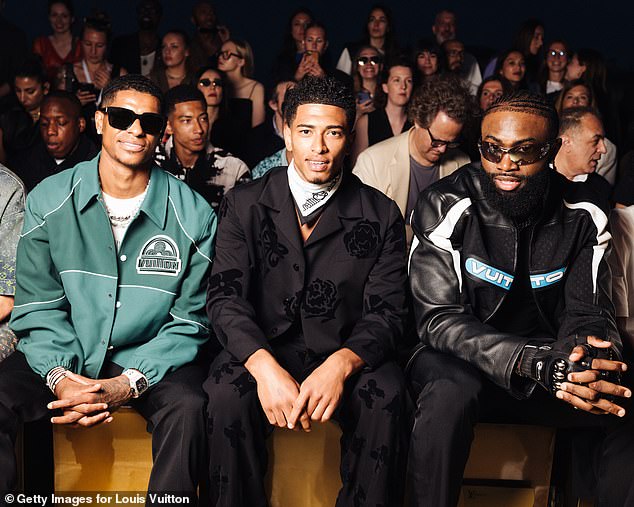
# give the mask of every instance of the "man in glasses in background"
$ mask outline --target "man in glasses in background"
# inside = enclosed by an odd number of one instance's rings
[[[188,184],[192,188],[204,197],[214,210],[217,209],[226,192],[235,186],[250,180],[249,169],[243,161],[212,145],[209,140],[209,121],[205,97],[199,89],[192,85],[183,84],[170,89],[165,96],[165,110],[167,114],[167,133],[171,136],[164,145],[159,146],[155,158],[157,164]]]
[[[600,467],[602,471],[597,496],[600,505],[629,505],[634,497],[628,495],[633,475],[632,417],[625,419],[631,390],[620,384],[626,368],[622,360],[622,343],[616,329],[610,293],[607,257],[610,235],[607,229],[607,206],[583,185],[573,184],[548,167],[559,149],[557,112],[543,97],[525,91],[503,96],[483,114],[480,146],[482,166],[469,165],[427,189],[419,199],[410,222],[415,235],[410,254],[410,282],[418,344],[407,368],[417,407],[408,463],[410,505],[456,506],[476,422],[483,420],[553,425],[599,427],[606,432]]]
[[[204,310],[206,281],[211,262],[216,224],[215,213],[200,196],[153,164],[153,155],[166,123],[160,112],[163,98],[159,89],[145,77],[132,74],[115,79],[103,90],[102,107],[95,116],[97,130],[102,136],[102,149],[97,158],[46,179],[28,196],[24,227],[17,253],[17,286],[11,326],[20,339],[18,351],[0,363],[0,468],[5,472],[0,479],[0,491],[5,494],[15,487],[16,473],[13,444],[20,421],[51,417],[52,424],[77,424],[85,427],[111,422],[121,404],[129,404],[145,417],[152,432],[154,465],[149,482],[150,493],[170,492],[195,498],[199,475],[204,467],[205,442],[204,397],[200,388],[205,374],[193,361],[208,337],[208,324]]]
[[[456,80],[433,77],[425,80],[415,93],[409,107],[409,119],[415,125],[409,131],[374,145],[365,150],[359,155],[353,171],[363,182],[381,191],[396,202],[408,225],[411,214],[419,194],[429,185],[450,174],[460,167],[471,162],[464,153],[457,149],[462,128],[472,111],[472,100],[467,89]],[[408,228],[408,241],[411,236]]]
[[[432,33],[438,46],[443,46],[446,41],[457,39],[457,17],[455,12],[448,9],[444,9],[436,14],[432,28]],[[467,83],[474,96],[482,80],[482,76],[477,59],[470,53],[464,51],[464,45],[460,65],[460,73]]]

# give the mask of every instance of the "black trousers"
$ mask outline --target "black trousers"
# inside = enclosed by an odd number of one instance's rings
[[[363,370],[347,381],[342,399],[334,417],[342,428],[340,473],[343,485],[336,503],[337,507],[366,505],[387,507],[402,505],[402,472],[399,468],[399,459],[407,443],[403,439],[406,419],[404,414],[407,396],[402,372],[394,362],[388,362],[373,370]],[[262,409],[257,394],[255,381],[241,363],[234,361],[227,351],[222,351],[213,362],[204,388],[209,398],[207,411],[210,464],[211,505],[226,507],[258,507],[268,505],[263,480],[266,472],[268,459],[265,439],[273,430]],[[275,356],[282,366],[300,383],[323,361],[307,356],[305,345],[300,341],[286,342],[275,349]]]
[[[204,368],[191,363],[167,375],[139,398],[129,402],[147,421],[152,437],[153,466],[148,487],[148,491],[188,495],[195,498],[199,480],[205,476],[207,470],[204,407],[206,400],[201,388],[205,375]],[[55,399],[39,375],[32,371],[22,353],[17,351],[0,363],[0,506],[4,500],[4,494],[13,490],[16,484],[16,461],[14,451],[15,438],[21,422],[28,422],[52,416],[46,405]],[[101,372],[101,378],[110,378],[120,374],[123,368],[113,363],[106,363]]]
[[[575,410],[569,405],[557,399],[538,386],[531,397],[525,400],[516,399],[484,377],[480,371],[469,363],[450,355],[427,349],[416,357],[408,372],[416,409],[408,459],[407,494],[409,506],[456,506],[459,497],[463,474],[473,438],[473,427],[478,421],[545,425],[560,428],[592,428],[602,440],[596,463],[591,461],[582,465],[596,470],[598,503],[602,506],[619,507],[634,505],[634,418],[629,412],[634,408],[626,406],[629,415],[624,420],[611,415],[595,415]]]

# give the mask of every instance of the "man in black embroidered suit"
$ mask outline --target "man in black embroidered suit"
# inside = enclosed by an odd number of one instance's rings
[[[405,393],[402,376],[393,360],[395,345],[401,339],[405,309],[406,266],[403,221],[397,206],[379,192],[362,184],[353,174],[342,174],[343,160],[348,149],[355,110],[354,97],[341,84],[330,78],[307,78],[286,94],[284,143],[295,157],[288,168],[275,169],[262,178],[229,191],[221,207],[214,265],[209,285],[207,309],[216,335],[225,348],[213,362],[205,388],[209,398],[208,410],[213,506],[267,506],[263,483],[267,462],[265,439],[275,426],[310,431],[311,421],[337,420],[343,430],[341,471],[343,486],[336,505],[398,505],[397,461]]]

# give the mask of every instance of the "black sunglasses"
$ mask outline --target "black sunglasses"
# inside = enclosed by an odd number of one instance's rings
[[[357,63],[362,66],[369,64],[373,65],[377,65],[381,63],[383,59],[379,56],[374,56],[368,57],[362,56],[357,59]]]
[[[223,50],[225,51],[220,51],[216,54],[219,58],[221,57],[225,60],[229,60],[233,55],[237,58],[243,58],[242,55],[238,54],[239,53],[234,53],[228,50]]]
[[[120,107],[111,106],[99,109],[103,113],[107,114],[109,126],[119,130],[126,130],[138,119],[143,130],[146,134],[155,136],[161,134],[165,126],[166,122],[165,118],[161,115],[157,113],[145,112],[147,113],[138,114],[129,109]]]
[[[206,88],[207,87],[211,86],[215,88],[218,87],[223,87],[223,83],[221,79],[220,78],[216,78],[212,80],[211,80],[207,78],[203,78],[199,80],[199,85]]]
[[[435,138],[432,134],[429,128],[426,128],[431,140],[431,146],[434,148],[438,148],[446,146],[448,148],[455,148],[459,147],[461,143],[458,141],[447,141]]]
[[[559,139],[554,139],[556,140],[543,143],[526,144],[510,148],[505,148],[490,142],[479,140],[478,145],[480,152],[485,159],[494,163],[499,163],[505,154],[508,154],[513,163],[519,166],[532,164],[544,159],[559,142]]]

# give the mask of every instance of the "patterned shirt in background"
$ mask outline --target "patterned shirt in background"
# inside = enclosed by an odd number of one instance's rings
[[[26,193],[24,186],[18,177],[4,166],[0,165],[0,296],[13,296],[15,292],[15,271],[16,249],[23,223]],[[8,318],[0,322],[0,361],[13,352],[17,342],[15,334],[8,328]]]
[[[287,168],[288,164],[286,157],[286,148],[282,148],[281,150],[266,158],[261,161],[255,166],[251,172],[252,177],[254,180],[264,175],[273,168],[282,166]]]
[[[173,147],[173,136],[163,145],[159,145],[155,154],[155,160],[156,164],[186,183],[203,197],[216,211],[226,192],[237,185],[251,180],[251,176],[247,165],[241,160],[233,156],[229,153],[208,143],[205,149],[205,156],[199,156],[193,168],[184,168],[180,162]]]

